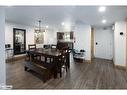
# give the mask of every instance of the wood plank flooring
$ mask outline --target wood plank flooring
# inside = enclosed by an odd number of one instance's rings
[[[94,59],[91,65],[85,62],[83,63],[76,63],[71,60],[71,66],[70,70],[66,73],[66,70],[63,70],[63,76],[61,79],[60,77],[56,79],[53,78],[48,81],[45,83],[44,84],[42,80],[39,76],[39,75],[34,72],[30,71],[29,72],[25,71],[24,70],[24,62],[26,62],[22,60],[14,63],[7,63],[6,69],[7,73],[7,84],[9,85],[13,85],[13,89],[127,89],[127,75],[126,71],[121,70],[117,69],[113,66],[112,61],[101,59]]]

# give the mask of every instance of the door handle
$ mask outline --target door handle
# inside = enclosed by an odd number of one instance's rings
[[[97,41],[96,44],[97,45],[98,45]]]

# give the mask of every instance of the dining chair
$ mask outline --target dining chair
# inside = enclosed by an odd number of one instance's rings
[[[57,45],[53,44],[51,44],[51,49],[56,49],[57,47]]]
[[[68,64],[67,59],[68,55],[67,57],[68,53],[68,50],[61,50],[61,55],[59,59],[58,69],[58,73],[60,73],[60,77],[62,77],[62,69],[65,69],[67,73],[68,68]]]
[[[45,44],[44,43],[43,48],[47,49],[51,48],[51,45],[49,44]]]
[[[26,60],[29,61],[30,61],[30,56],[29,51],[34,50],[36,50],[36,44],[29,44],[28,47],[28,51],[26,56]],[[34,54],[33,57],[34,60],[38,60],[36,59],[40,60],[40,55]]]
[[[35,50],[36,48],[36,44],[29,44],[28,46],[28,50]]]

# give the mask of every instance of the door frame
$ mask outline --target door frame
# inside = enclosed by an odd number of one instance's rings
[[[126,72],[127,70],[127,18],[125,19],[126,25]]]
[[[91,61],[94,57],[94,29],[95,28],[91,27]]]

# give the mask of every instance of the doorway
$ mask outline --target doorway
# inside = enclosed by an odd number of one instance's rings
[[[111,60],[113,59],[113,36],[114,38],[113,34],[113,30],[109,27],[110,28],[96,29],[95,30],[94,35],[95,39],[94,37],[95,42],[94,40],[95,53],[94,56],[97,58],[99,58]]]

